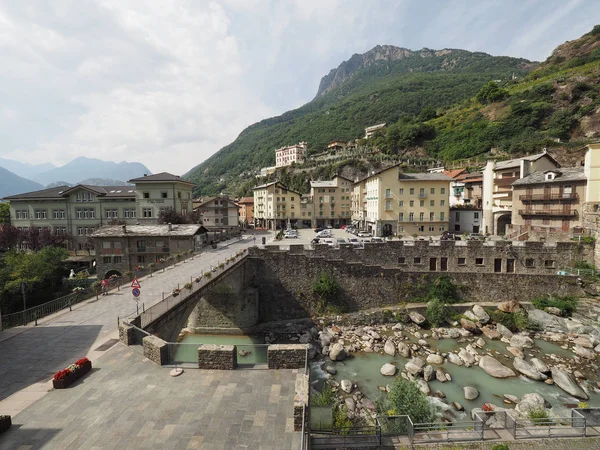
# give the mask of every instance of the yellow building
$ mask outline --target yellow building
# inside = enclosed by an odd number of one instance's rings
[[[314,210],[312,216],[312,227],[327,226],[338,227],[346,224],[350,224],[352,215],[351,208],[352,203],[351,199],[353,188],[353,181],[337,175],[333,180],[323,181],[310,181],[311,189],[310,196],[312,200]]]
[[[300,211],[300,202],[301,194],[288,189],[285,185],[280,182],[273,182],[258,186],[253,189],[255,226],[258,228],[265,228],[273,230],[283,228],[294,227],[298,226],[298,222]]]
[[[192,212],[192,189],[195,185],[174,174],[163,172],[158,174],[148,175],[130,180],[127,182],[136,184],[135,193],[137,209],[137,220],[143,224],[148,223],[155,223],[161,211],[172,209],[178,214],[185,216]]]
[[[448,230],[449,218],[449,193],[451,178],[441,173],[403,173],[398,166],[393,166],[373,174],[355,184],[359,186],[354,192],[354,199],[362,197],[362,209],[358,209],[362,217],[355,219],[361,228],[371,232],[376,236],[409,235],[420,235],[425,236],[438,235]],[[357,208],[355,200],[353,208]]]

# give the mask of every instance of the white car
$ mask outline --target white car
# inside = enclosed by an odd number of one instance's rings
[[[316,237],[321,238],[330,238],[331,236],[331,232],[328,230],[323,230],[316,234]]]
[[[328,238],[323,238],[325,239],[320,239],[320,244],[325,244],[332,248],[335,248],[336,246],[334,239]]]
[[[383,243],[385,242],[383,238],[379,237],[374,237],[369,241],[372,243]]]
[[[371,237],[371,233],[367,231],[359,231],[358,233],[358,237]]]
[[[298,234],[297,231],[293,230],[288,230],[290,231],[286,231],[284,235],[285,238],[298,238]]]
[[[361,248],[362,246],[362,244],[360,240],[356,238],[348,238],[348,242],[354,246],[354,248]]]

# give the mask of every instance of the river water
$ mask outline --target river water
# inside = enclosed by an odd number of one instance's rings
[[[264,339],[257,336],[231,335],[186,334],[184,338],[177,344],[174,354],[174,361],[171,361],[172,364],[195,364],[197,368],[198,358],[198,345],[203,344],[230,345],[236,345],[238,351],[237,362],[241,365],[267,364],[267,348],[264,344]],[[241,350],[244,356],[240,355]]]

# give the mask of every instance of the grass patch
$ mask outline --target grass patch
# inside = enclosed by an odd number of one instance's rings
[[[316,394],[312,395],[311,404],[315,406],[332,406],[336,398],[332,388],[328,383],[325,383],[321,392]]]
[[[536,308],[543,310],[548,307],[552,307],[560,309],[562,317],[570,317],[576,311],[578,303],[578,298],[571,296],[555,296],[545,296],[543,297],[538,297],[532,300],[532,302]]]
[[[540,327],[534,322],[530,321],[525,312],[521,311],[513,313],[507,313],[497,309],[488,308],[487,311],[492,320],[503,325],[513,332],[528,330],[535,331]]]

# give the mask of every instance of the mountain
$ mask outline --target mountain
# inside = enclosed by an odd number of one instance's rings
[[[406,115],[417,116],[425,109],[444,109],[475,95],[483,85],[492,80],[507,80],[514,74],[521,77],[537,65],[524,59],[492,56],[484,53],[453,49],[412,51],[392,46],[377,46],[365,54],[353,56],[322,79],[315,99],[299,108],[252,125],[241,132],[237,139],[191,170],[184,176],[197,184],[197,194],[214,194],[231,185],[239,184],[241,180],[251,183],[247,176],[261,167],[274,165],[276,148],[304,140],[308,142],[310,154],[323,150],[329,141],[336,139],[351,140],[363,136],[365,127],[382,122],[393,123]]]
[[[11,195],[43,189],[43,186],[37,183],[19,176],[9,171],[2,167],[0,167],[0,198]]]
[[[78,184],[98,186],[125,186],[129,184],[127,182],[113,179],[101,178],[91,178],[82,180],[77,183]]]
[[[100,178],[116,180],[127,180],[138,177],[151,173],[145,165],[137,162],[122,162],[118,163],[91,158],[83,157],[78,157],[65,165],[39,174],[32,178],[36,181],[44,185],[54,183],[59,180],[74,184],[79,182],[85,179]]]
[[[36,175],[40,173],[54,169],[56,166],[51,163],[34,164],[24,163],[17,161],[8,159],[0,158],[0,166],[21,177],[28,178],[32,178]]]

